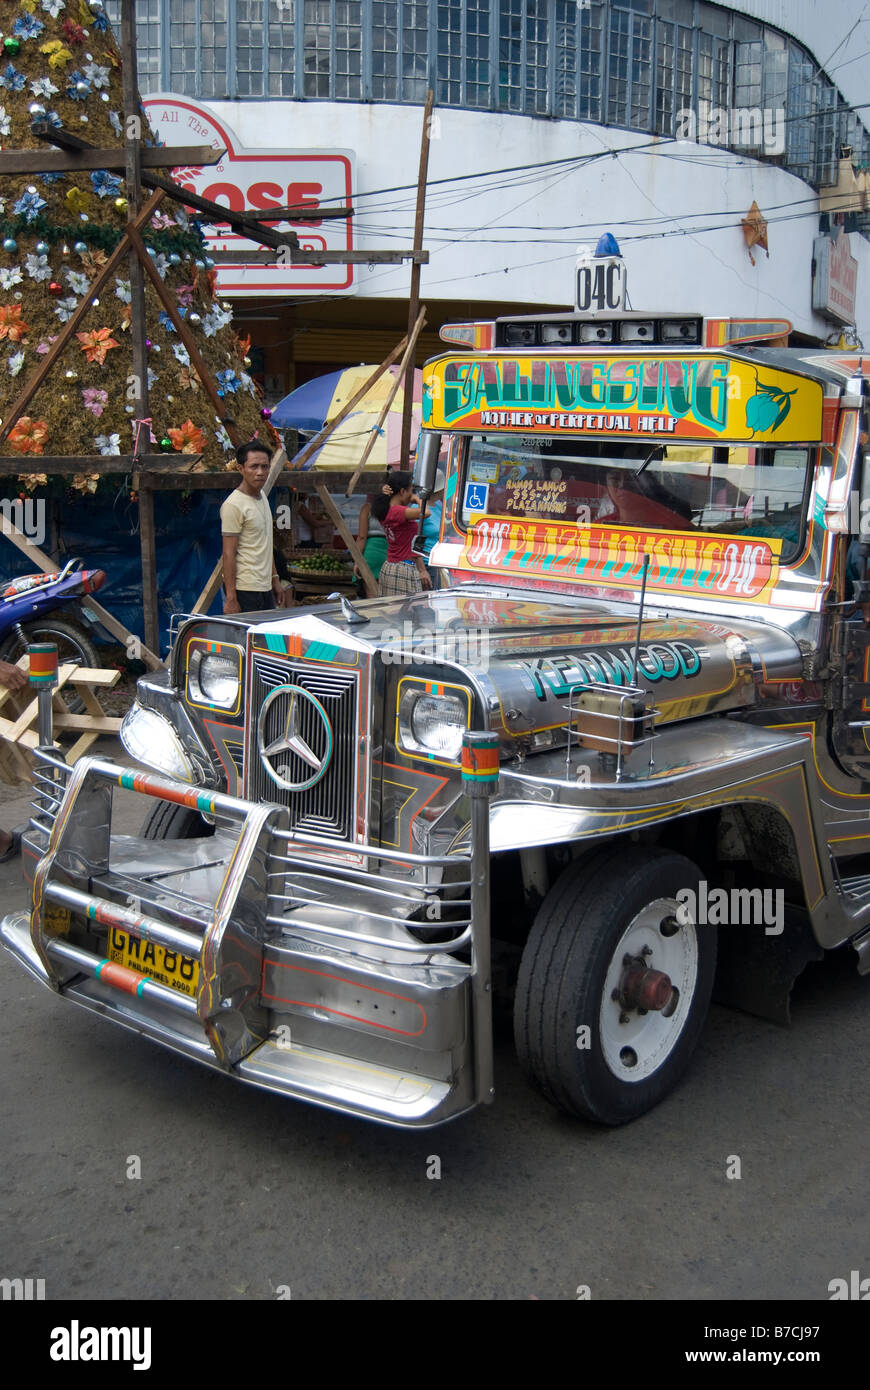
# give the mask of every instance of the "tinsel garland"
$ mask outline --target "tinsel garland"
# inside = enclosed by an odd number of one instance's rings
[[[89,246],[111,253],[122,239],[125,230],[102,224],[80,222],[59,226],[40,215],[28,223],[24,217],[0,218],[0,244],[4,239],[36,236],[50,244],[82,242]],[[201,235],[178,228],[171,231],[165,229],[157,230],[150,227],[142,232],[147,245],[156,251],[167,255],[185,253],[194,259],[204,260],[205,247]]]

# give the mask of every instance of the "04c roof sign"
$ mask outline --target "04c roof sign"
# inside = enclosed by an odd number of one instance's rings
[[[424,369],[423,419],[428,428],[550,435],[560,433],[682,439],[789,443],[818,441],[822,436],[822,386],[806,378],[728,357],[669,354],[610,357],[578,356],[497,356],[437,359]]]
[[[460,569],[541,577],[587,585],[640,588],[644,554],[650,557],[648,585],[653,590],[761,603],[766,601],[777,580],[782,540],[679,533],[647,532],[611,527],[508,521],[495,517],[483,517],[468,532],[460,561]]]

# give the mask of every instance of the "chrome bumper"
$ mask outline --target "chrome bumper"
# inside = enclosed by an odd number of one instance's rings
[[[286,829],[285,812],[129,771],[95,758],[78,762],[55,801],[48,849],[35,868],[32,917],[16,912],[0,922],[0,941],[36,979],[73,1001],[186,1056],[267,1090],[400,1127],[431,1127],[492,1098],[488,980],[478,970],[480,932],[488,932],[488,846],[438,858],[299,838]],[[216,818],[215,836],[191,841],[154,841],[111,835],[112,801],[120,790],[195,806]],[[108,968],[106,940],[114,927],[200,963],[195,998],[122,967]]]

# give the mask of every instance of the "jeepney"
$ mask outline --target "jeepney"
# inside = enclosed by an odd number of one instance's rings
[[[142,678],[122,739],[143,772],[92,757],[68,767],[49,746],[40,751],[26,857],[32,878],[32,912],[7,915],[0,928],[6,948],[59,995],[190,1058],[268,1090],[397,1126],[430,1127],[493,1099],[493,1012],[512,1010],[517,1053],[529,1080],[561,1109],[614,1125],[643,1113],[673,1089],[697,1044],[711,996],[785,1021],[791,984],[809,960],[850,945],[860,972],[870,970],[870,593],[861,523],[868,510],[868,360],[854,353],[784,347],[790,324],[663,314],[570,312],[445,329],[453,350],[427,364],[416,482],[429,495],[440,459],[446,478],[440,537],[431,556],[443,586],[402,599],[331,600],[312,610],[181,620],[165,673]],[[148,809],[139,836],[112,833],[113,807],[126,794]]]

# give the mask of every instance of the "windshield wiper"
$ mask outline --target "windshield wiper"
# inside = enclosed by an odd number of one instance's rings
[[[661,444],[655,444],[641,465],[636,471],[634,475],[637,478],[642,473],[658,454],[663,454],[665,445]]]

